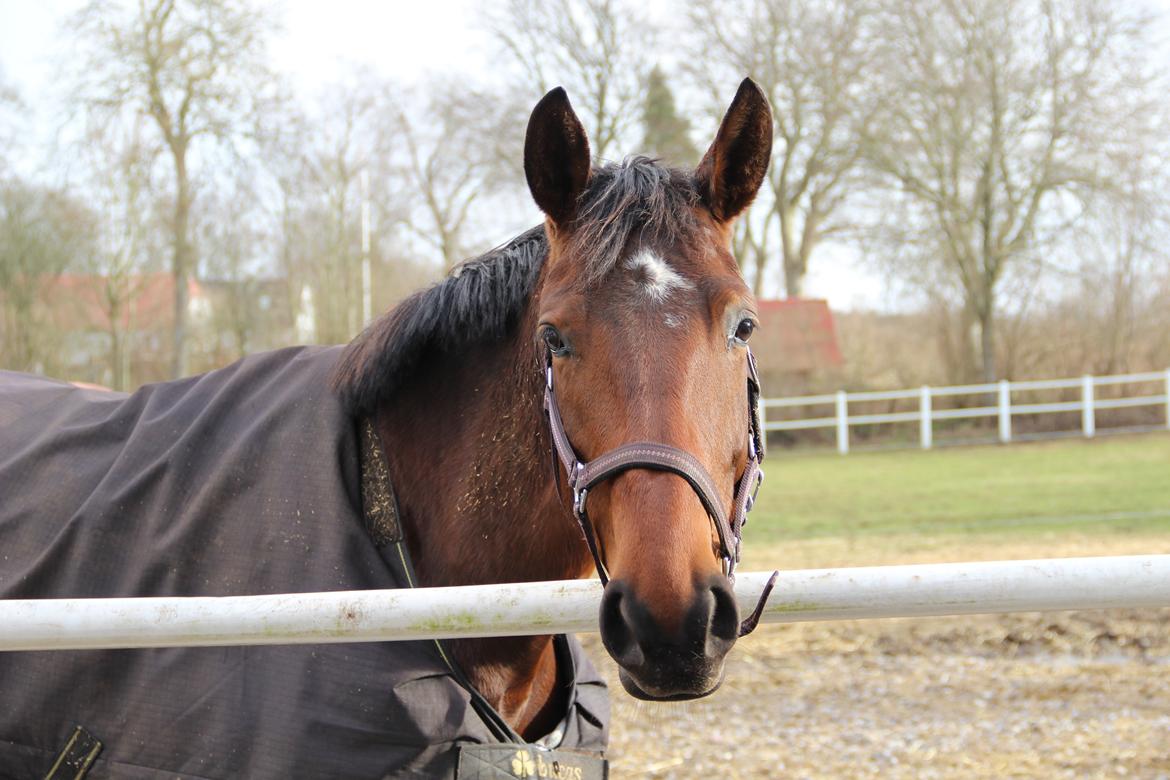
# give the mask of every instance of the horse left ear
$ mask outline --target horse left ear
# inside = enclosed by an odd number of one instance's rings
[[[576,216],[579,198],[587,186],[591,169],[590,150],[585,130],[572,108],[564,88],[557,87],[544,96],[534,109],[528,123],[524,151],[524,168],[530,191],[537,205],[559,226],[565,225]]]
[[[769,164],[773,135],[773,121],[769,101],[759,86],[747,77],[740,85],[733,101],[722,121],[715,139],[696,170],[695,177],[701,196],[715,218],[723,223],[732,220],[750,205],[763,181]]]

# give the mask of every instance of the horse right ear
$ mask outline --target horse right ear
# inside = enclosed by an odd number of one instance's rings
[[[589,144],[584,128],[572,108],[565,89],[557,87],[544,96],[534,109],[527,127],[524,152],[524,169],[530,191],[539,208],[559,226],[567,224],[576,216],[579,198],[587,186],[591,169]]]

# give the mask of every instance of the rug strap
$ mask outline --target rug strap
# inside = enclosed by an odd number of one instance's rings
[[[76,726],[65,746],[58,755],[52,767],[43,780],[83,780],[103,747],[103,743],[80,726]]]

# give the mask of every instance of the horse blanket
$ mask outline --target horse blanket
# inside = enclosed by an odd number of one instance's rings
[[[93,391],[37,377],[0,371],[0,598],[211,596],[406,587],[399,548],[372,540],[363,515],[358,425],[327,386],[340,348],[297,348],[253,356],[206,375],[144,387],[131,395]],[[91,780],[100,778],[453,777],[462,745],[501,743],[500,734],[473,704],[474,694],[432,641],[376,643],[100,651],[0,652],[0,778],[75,777],[53,769],[72,762]],[[608,693],[575,639],[559,638],[560,667],[574,695],[551,747],[601,752],[607,739]]]

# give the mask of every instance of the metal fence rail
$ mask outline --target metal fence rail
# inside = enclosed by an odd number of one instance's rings
[[[1006,443],[1013,440],[1013,416],[1081,411],[1080,431],[1086,438],[1096,435],[1096,414],[1097,410],[1158,406],[1163,407],[1166,428],[1170,429],[1170,368],[1166,371],[1045,380],[1003,381],[996,383],[880,391],[848,392],[792,397],[763,399],[764,431],[792,431],[824,428],[835,429],[837,449],[844,455],[850,448],[850,428],[854,426],[919,422],[918,440],[922,449],[933,447],[935,421],[997,417],[999,441]],[[1014,403],[1013,393],[1060,390],[1079,389],[1079,398],[1074,401],[1056,401],[1044,403]],[[866,414],[850,413],[850,404],[884,401],[914,400],[918,401],[916,410]],[[1140,384],[1157,383],[1163,385],[1163,392],[1114,398],[1098,398],[1097,387]],[[944,409],[934,409],[935,398],[993,396],[996,404]],[[816,408],[815,416],[768,420],[768,409]],[[832,414],[825,414],[826,408],[832,406]]]
[[[596,631],[602,588],[596,580],[569,581],[408,590],[335,592],[201,598],[47,599],[0,601],[0,651],[293,644],[464,638]],[[1135,607],[1170,607],[1170,554],[827,569],[782,572],[761,619],[775,623],[830,620]],[[770,573],[741,573],[735,586],[741,612],[752,609]]]

